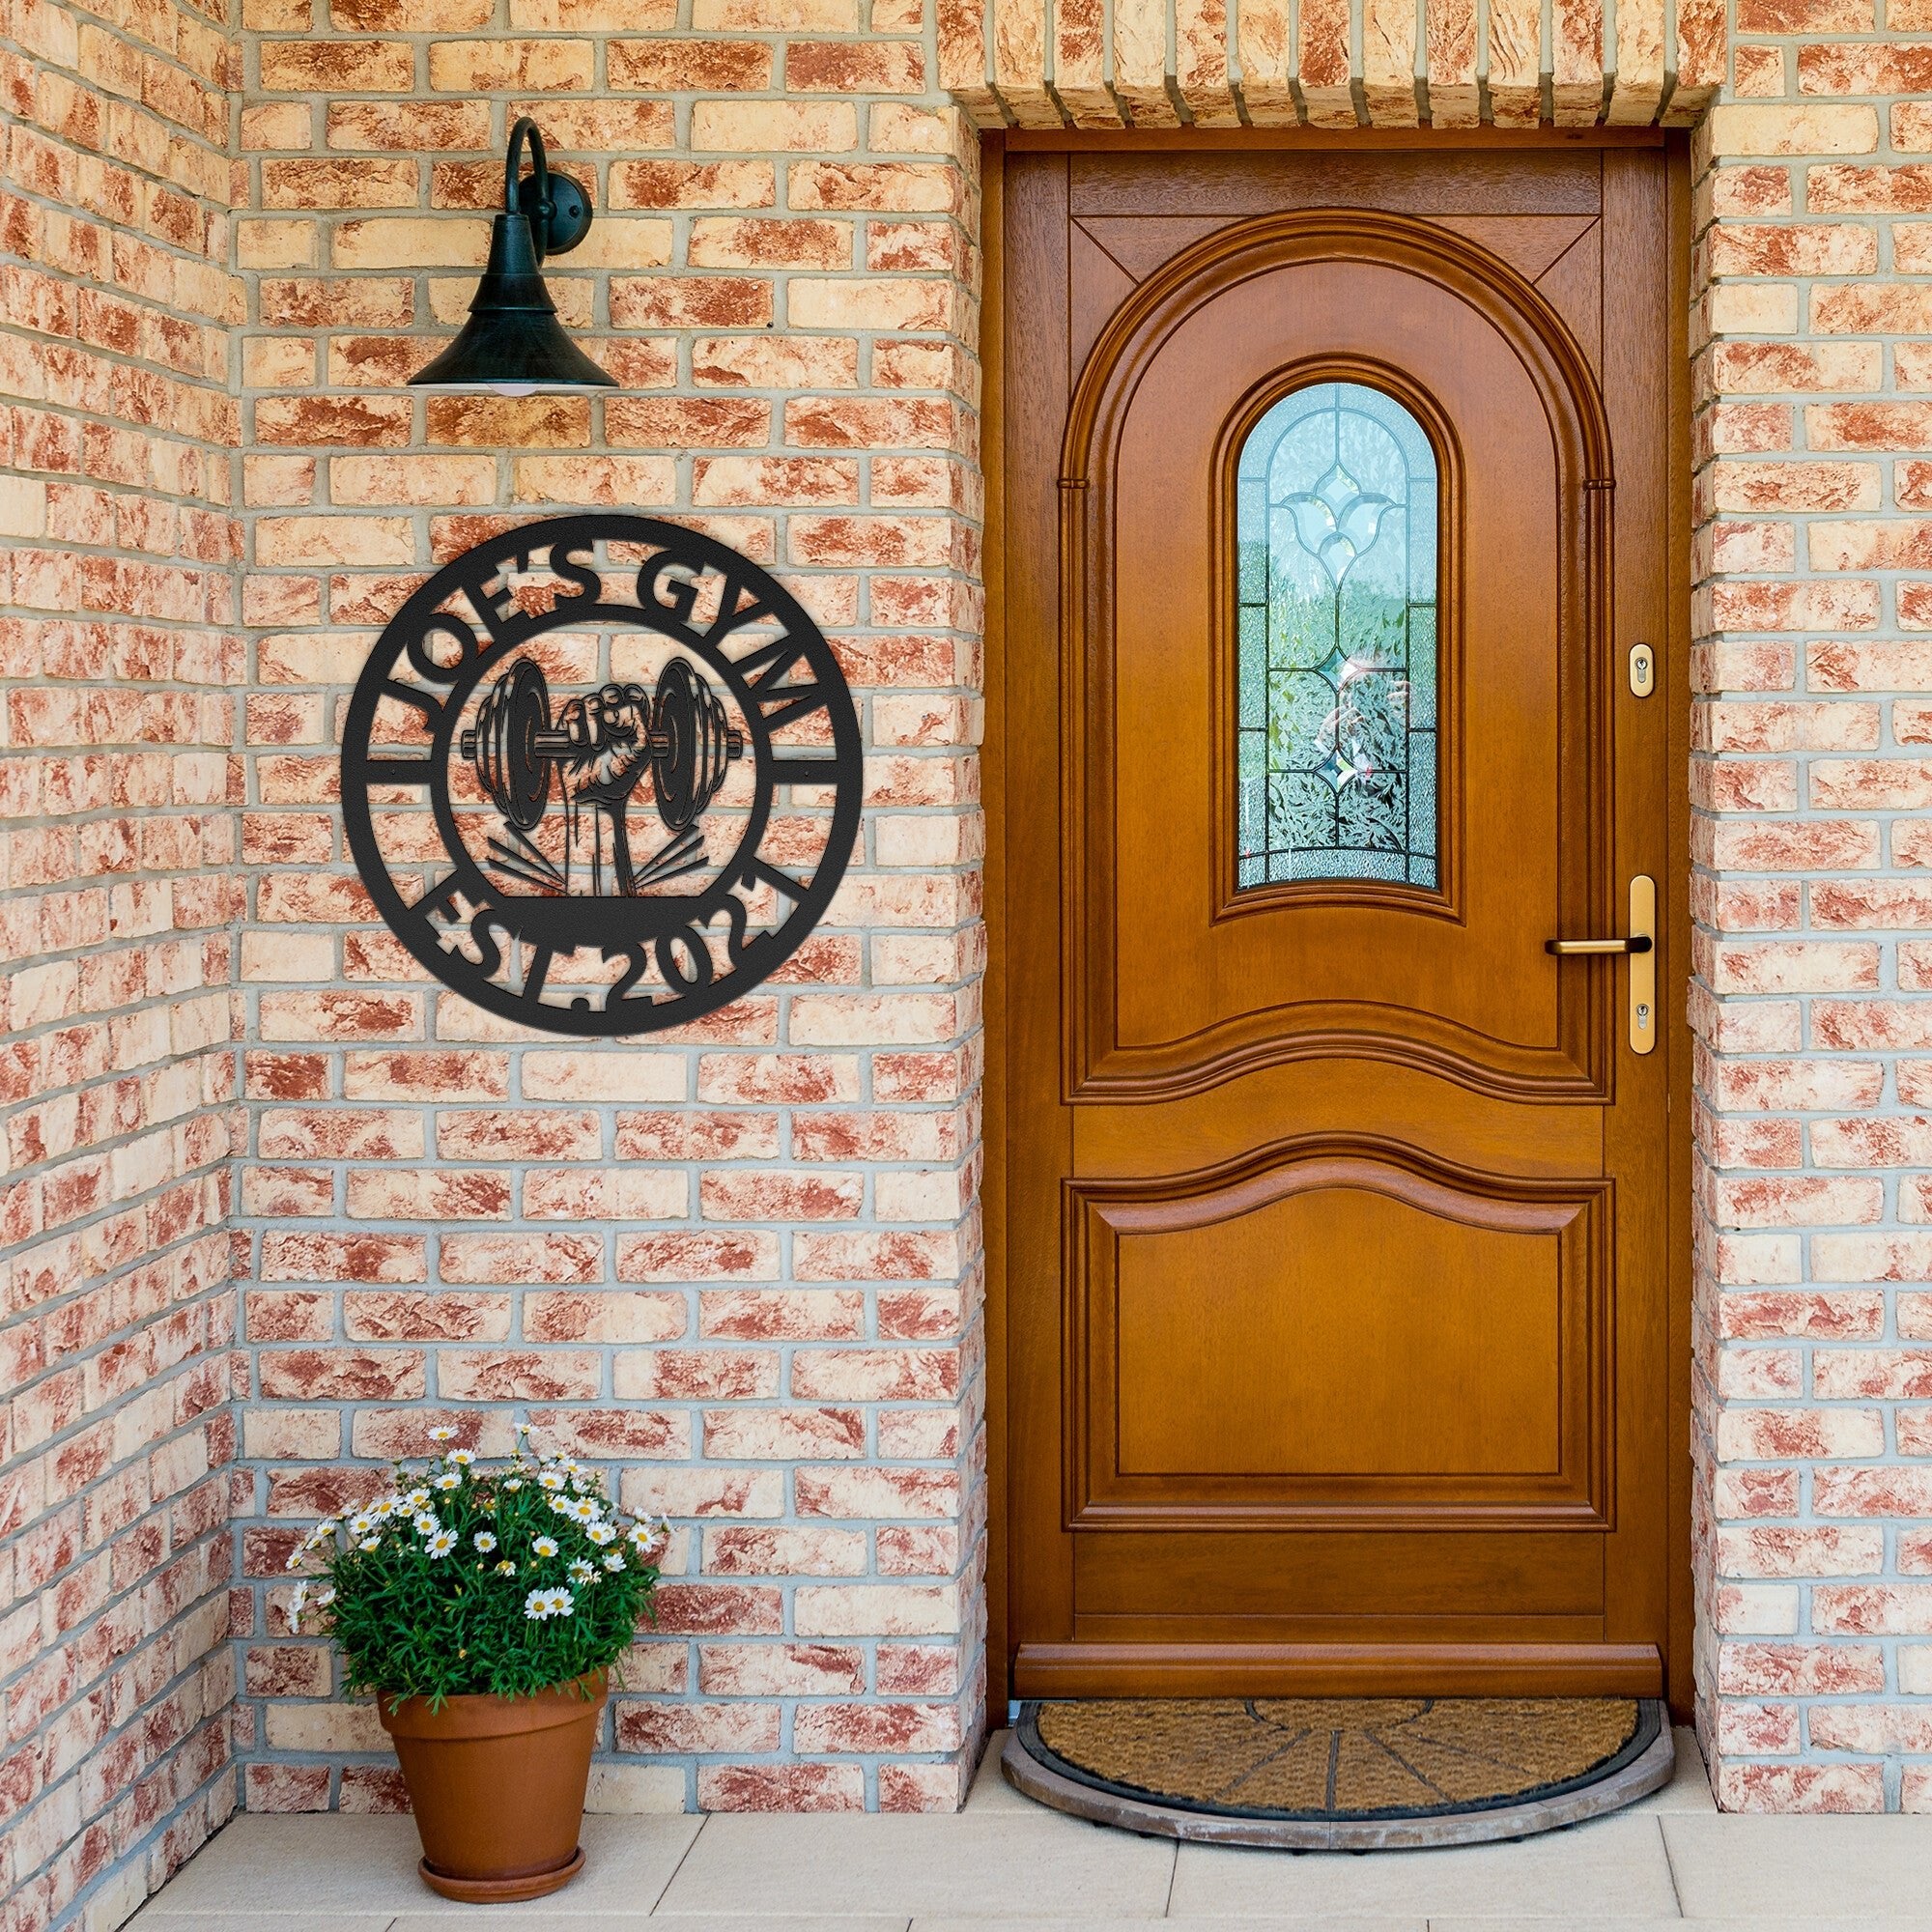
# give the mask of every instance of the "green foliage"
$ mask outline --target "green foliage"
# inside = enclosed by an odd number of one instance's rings
[[[290,1560],[289,1569],[308,1572],[297,1588],[291,1624],[320,1618],[344,1653],[348,1691],[429,1697],[435,1707],[456,1694],[530,1695],[616,1663],[649,1611],[668,1524],[640,1522],[611,1507],[600,1476],[566,1458],[531,1454],[521,1441],[513,1460],[485,1470],[468,1450],[446,1450],[419,1468],[398,1461],[393,1491],[367,1507],[339,1513],[319,1524]]]

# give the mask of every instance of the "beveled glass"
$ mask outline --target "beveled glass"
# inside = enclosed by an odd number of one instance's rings
[[[1237,888],[1314,880],[1381,880],[1437,887],[1437,464],[1423,425],[1401,402],[1367,384],[1329,381],[1293,391],[1267,410],[1241,445],[1237,472]]]

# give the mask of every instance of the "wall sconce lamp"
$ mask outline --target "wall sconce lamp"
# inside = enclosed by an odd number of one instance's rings
[[[505,170],[504,212],[495,216],[489,256],[466,323],[452,343],[411,381],[411,386],[513,395],[617,386],[615,380],[574,344],[561,326],[539,270],[547,256],[565,253],[582,242],[593,219],[588,200],[575,180],[549,172],[542,134],[528,117],[522,117],[511,129]],[[521,154],[526,140],[534,172],[520,180]]]

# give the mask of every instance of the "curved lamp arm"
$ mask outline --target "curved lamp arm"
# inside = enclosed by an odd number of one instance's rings
[[[532,216],[530,226],[537,259],[540,264],[548,251],[548,232],[552,207],[549,172],[545,145],[539,128],[529,116],[518,117],[511,129],[506,159],[504,205],[509,213],[526,213]],[[536,206],[526,211],[522,208],[520,172],[521,153],[526,140],[529,147],[532,164],[531,184],[536,187]]]

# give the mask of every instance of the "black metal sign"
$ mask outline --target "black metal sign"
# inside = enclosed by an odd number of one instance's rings
[[[861,734],[850,692],[821,631],[768,573],[716,540],[655,519],[611,512],[538,521],[488,539],[441,569],[412,596],[382,635],[349,702],[340,771],[351,853],[383,919],[412,954],[449,987],[489,1010],[546,1031],[593,1037],[670,1028],[743,996],[794,953],[826,911],[857,838],[862,786]]]

